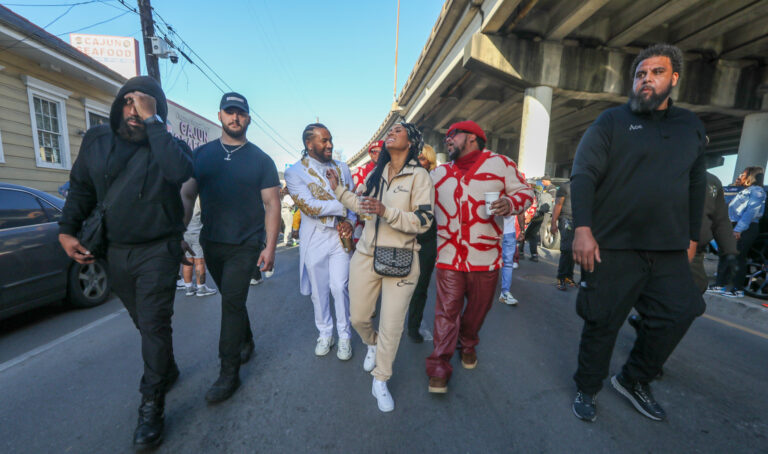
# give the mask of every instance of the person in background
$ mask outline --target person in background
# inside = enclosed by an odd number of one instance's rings
[[[384,144],[383,140],[372,142],[368,149],[369,162],[366,163],[357,167],[352,174],[353,182],[355,190],[356,191],[375,167]],[[355,242],[359,241],[364,227],[364,221],[358,218],[355,224],[353,237]]]
[[[202,248],[200,244],[200,232],[202,228],[200,203],[199,196],[195,202],[192,218],[184,235],[184,239],[192,253],[186,252],[187,259],[191,261],[193,265],[182,264],[182,273],[186,296],[191,296],[195,295],[201,297],[212,295],[216,293],[216,289],[209,288],[206,284],[206,267]],[[196,286],[193,281],[197,273],[196,282]]]
[[[380,412],[394,411],[394,402],[387,385],[393,373],[392,368],[399,345],[408,308],[420,271],[418,257],[412,252],[418,252],[417,234],[426,232],[433,221],[434,189],[428,171],[419,165],[417,158],[423,147],[422,134],[413,124],[402,122],[393,125],[387,133],[384,147],[377,165],[362,185],[362,198],[338,182],[338,174],[330,169],[328,176],[337,197],[347,208],[356,212],[375,215],[365,221],[363,233],[350,263],[351,322],[368,349],[362,368],[373,375],[372,392]],[[377,273],[374,268],[374,253],[384,247],[411,251],[411,265],[407,276],[397,277]],[[373,319],[379,295],[381,299],[378,331],[374,328]]]
[[[280,190],[281,200],[281,217],[284,225],[283,236],[283,246],[288,247],[295,245],[294,241],[291,234],[293,226],[293,216],[294,202],[289,193],[286,185]]]
[[[517,226],[520,218],[525,216],[522,214],[505,216],[504,221],[502,245],[502,259],[503,263],[501,271],[501,288],[499,301],[508,305],[515,306],[518,304],[518,300],[512,295],[510,291],[513,272],[515,268],[515,256],[518,250],[517,245]]]
[[[436,242],[437,238],[437,228],[436,223],[432,222],[429,229],[425,232],[417,235],[417,241],[420,246],[418,254],[420,270],[419,278],[409,304],[408,315],[408,327],[407,332],[410,339],[416,343],[421,343],[426,339],[431,340],[431,332],[422,325],[423,313],[425,308],[429,286],[434,268],[437,252]],[[418,158],[419,164],[430,173],[437,165],[436,154],[432,146],[425,144]]]
[[[570,182],[564,182],[559,187],[556,194],[555,203],[551,221],[550,230],[554,236],[559,229],[560,235],[560,255],[557,273],[557,289],[563,291],[570,287],[575,287],[577,286],[574,280],[574,268],[575,264],[573,259],[572,246],[574,230],[571,204],[570,189]]]
[[[739,192],[729,205],[728,210],[728,215],[733,224],[733,234],[737,241],[738,256],[732,273],[731,288],[723,290],[723,296],[735,298],[744,297],[744,286],[747,272],[746,265],[749,252],[759,233],[759,223],[764,213],[765,208],[766,194],[763,187],[764,171],[762,167],[749,167],[744,171],[743,184],[745,188]]]

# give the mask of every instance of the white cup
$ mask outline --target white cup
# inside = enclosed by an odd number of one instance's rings
[[[485,206],[487,214],[489,217],[493,216],[491,204],[500,198],[500,192],[484,192],[485,202]]]

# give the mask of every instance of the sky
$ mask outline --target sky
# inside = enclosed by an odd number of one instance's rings
[[[222,87],[227,89],[203,63],[207,63],[227,84],[247,98],[251,107],[269,126],[254,115],[247,137],[271,156],[280,170],[297,160],[302,148],[301,133],[306,125],[318,120],[328,127],[334,138],[335,150],[346,160],[359,151],[370,139],[386,116],[393,101],[397,0],[330,0],[321,2],[308,0],[232,0],[225,2],[197,0],[152,0],[153,9],[177,32],[168,36],[178,45]],[[139,16],[127,10],[118,0],[11,0],[2,4],[69,43],[69,32],[135,37],[143,50]],[[159,61],[162,84],[168,98],[217,123],[218,107],[222,92],[195,67],[180,55],[179,63],[173,64],[167,59]],[[399,93],[418,59],[443,6],[444,0],[401,0],[397,92]],[[131,8],[137,8],[137,0],[122,0]],[[146,75],[146,67],[142,57],[141,72]],[[266,129],[275,141],[262,131],[257,124]]]

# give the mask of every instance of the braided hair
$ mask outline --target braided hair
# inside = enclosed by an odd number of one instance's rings
[[[419,167],[418,161],[418,157],[424,145],[423,135],[413,123],[400,122],[399,124],[406,129],[410,144],[408,154],[406,158],[404,166]],[[381,184],[381,180],[385,165],[391,161],[391,157],[388,151],[385,143],[381,151],[375,167],[366,181],[366,189],[363,195],[366,196],[377,197]]]
[[[304,147],[302,151],[302,157],[308,156],[308,151],[306,145],[307,141],[313,137],[315,133],[315,129],[324,129],[329,130],[324,124],[320,123],[312,123],[307,125],[304,130],[302,134],[302,144]]]

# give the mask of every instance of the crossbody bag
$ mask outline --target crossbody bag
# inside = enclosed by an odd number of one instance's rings
[[[381,276],[390,277],[405,277],[410,274],[414,254],[415,242],[410,250],[406,248],[386,247],[381,247],[377,246],[378,231],[380,218],[377,214],[376,218],[374,242],[374,258],[373,263],[374,271]],[[383,183],[380,183],[379,194],[379,200],[381,200],[383,189]]]

